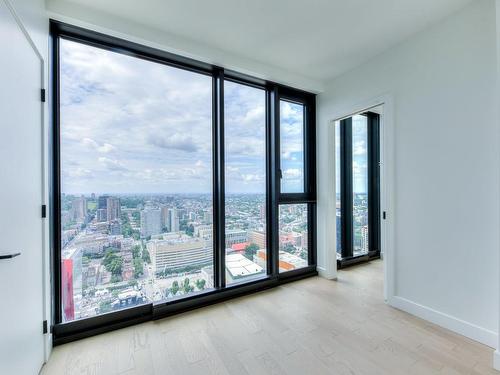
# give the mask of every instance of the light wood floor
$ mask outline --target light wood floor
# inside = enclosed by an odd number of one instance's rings
[[[277,288],[155,322],[150,322],[57,347],[53,351],[50,361],[43,367],[42,374],[142,374],[250,374],[365,374],[369,375],[396,374],[497,374],[491,367],[493,350],[485,346],[387,306],[383,301],[382,262],[377,261],[341,271],[337,282],[316,277],[288,284]]]

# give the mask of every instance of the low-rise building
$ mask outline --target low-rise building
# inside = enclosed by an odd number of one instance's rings
[[[158,239],[152,240],[147,243],[147,248],[150,253],[154,272],[157,273],[167,270],[179,269],[190,266],[203,265],[212,262],[213,258],[212,243],[201,239],[184,236],[177,236],[177,238],[169,238],[169,236],[164,236],[168,239]]]

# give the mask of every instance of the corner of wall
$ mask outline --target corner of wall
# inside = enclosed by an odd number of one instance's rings
[[[493,368],[500,371],[500,351],[498,350],[497,349],[494,353],[493,358]]]

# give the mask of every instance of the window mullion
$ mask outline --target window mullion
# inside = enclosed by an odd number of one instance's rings
[[[214,181],[213,185],[214,203],[213,207],[214,225],[213,231],[214,235],[213,241],[214,251],[214,283],[216,288],[224,288],[226,284],[225,275],[225,183],[224,174],[225,170],[224,159],[224,73],[223,69],[216,69],[213,78],[213,155],[214,153],[213,161]]]
[[[380,160],[379,152],[379,116],[377,113],[367,112],[368,124],[368,208],[368,228],[369,252],[375,252],[378,256],[380,252],[380,168],[379,164]]]
[[[279,273],[279,205],[280,183],[281,185],[279,150],[280,150],[279,141],[279,102],[278,87],[274,85],[268,89],[268,99],[267,103],[268,119],[268,133],[269,137],[268,148],[268,177],[269,181],[267,194],[269,195],[268,212],[268,268],[272,276],[277,277]]]
[[[352,163],[352,118],[348,118],[340,121],[341,161],[341,218],[342,235],[341,242],[341,252],[342,258],[348,258],[353,256],[353,186]]]

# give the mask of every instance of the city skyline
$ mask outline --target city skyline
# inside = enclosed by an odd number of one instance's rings
[[[161,194],[156,196],[135,194],[124,195],[95,194],[84,196],[66,194],[62,196],[61,221],[61,246],[64,321],[69,321],[99,315],[107,312],[150,302],[164,301],[206,291],[214,287],[213,275],[214,237],[213,208],[211,199],[199,194]],[[226,204],[225,246],[222,250],[226,253],[225,271],[228,284],[260,278],[266,276],[267,252],[265,203],[262,199],[263,194],[229,194]],[[280,205],[279,216],[279,247],[280,273],[307,266],[308,248],[308,225],[307,204]]]

